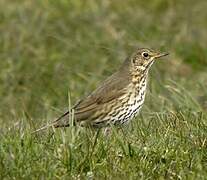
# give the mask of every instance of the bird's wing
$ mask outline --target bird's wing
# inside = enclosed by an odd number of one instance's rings
[[[125,76],[117,72],[104,81],[97,89],[88,96],[79,101],[74,107],[73,106],[75,119],[78,123],[78,121],[82,121],[90,119],[97,111],[99,111],[104,104],[109,102],[115,99],[117,99],[125,93],[127,89],[126,89],[128,82],[129,84],[129,79]],[[59,127],[68,126],[68,117],[67,119],[67,123],[65,123],[65,120],[61,118],[59,118],[55,121],[56,123],[55,127]],[[67,111],[65,114],[68,115]]]
[[[126,90],[125,86],[126,87],[128,83],[128,81],[126,77],[122,76],[117,72],[104,81],[97,89],[88,96],[81,101],[74,107],[75,113],[75,114],[79,114],[87,112],[89,112],[93,113],[93,109],[94,110],[106,103],[118,98],[124,94]]]

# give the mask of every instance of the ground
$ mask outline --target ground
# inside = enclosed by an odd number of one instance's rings
[[[170,1],[158,0],[140,1],[142,0],[114,1],[49,0],[45,1],[23,0],[15,1],[1,0],[0,5],[0,124],[0,179],[121,179],[207,179],[207,75],[206,71],[207,59],[207,31],[207,2],[203,0],[174,0]],[[106,136],[100,131],[77,127],[57,130],[50,129],[32,136],[32,131],[52,121],[80,98],[85,96],[92,90],[104,79],[113,72],[136,47],[147,47],[170,52],[170,56],[154,63],[150,73],[146,102],[139,116],[128,125],[120,129],[112,127],[111,135]]]

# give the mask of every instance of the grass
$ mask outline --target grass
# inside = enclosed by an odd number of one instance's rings
[[[207,175],[207,80],[206,68],[207,62],[207,54],[206,47],[207,37],[206,32],[207,24],[206,1],[180,0],[169,1],[159,0],[152,0],[145,2],[140,0],[118,1],[96,1],[64,0],[38,1],[19,0],[13,1],[1,0],[0,5],[0,97],[0,179],[206,179]],[[51,121],[61,114],[68,106],[68,93],[73,104],[96,87],[102,80],[113,72],[136,46],[143,47],[150,47],[171,52],[171,56],[165,61],[159,61],[151,69],[146,102],[140,114],[132,123],[121,130],[114,128],[111,136],[105,137],[102,132],[76,127],[53,131],[52,129],[36,135],[31,135],[31,131]]]

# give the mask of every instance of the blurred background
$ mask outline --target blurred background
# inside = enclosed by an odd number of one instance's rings
[[[190,109],[194,112],[200,111],[205,112],[207,108],[207,14],[207,0],[172,0],[168,1],[162,0],[154,0],[144,1],[140,0],[114,1],[106,0],[102,1],[90,0],[86,1],[76,0],[0,0],[0,118],[1,129],[22,124],[26,125],[33,123],[36,128],[42,124],[55,118],[68,107],[68,94],[70,94],[72,103],[90,92],[104,79],[116,70],[126,57],[138,47],[146,47],[171,52],[169,57],[155,63],[151,71],[146,102],[142,114],[150,114],[154,112],[161,112]]]

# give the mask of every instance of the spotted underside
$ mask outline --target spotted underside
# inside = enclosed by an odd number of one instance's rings
[[[87,122],[94,127],[102,127],[110,125],[110,124],[119,125],[129,122],[132,119],[138,114],[144,102],[146,89],[146,78],[145,78],[138,84],[140,85],[131,83],[126,89],[127,93],[111,102],[111,105],[108,104],[95,114],[92,118],[93,119]]]

